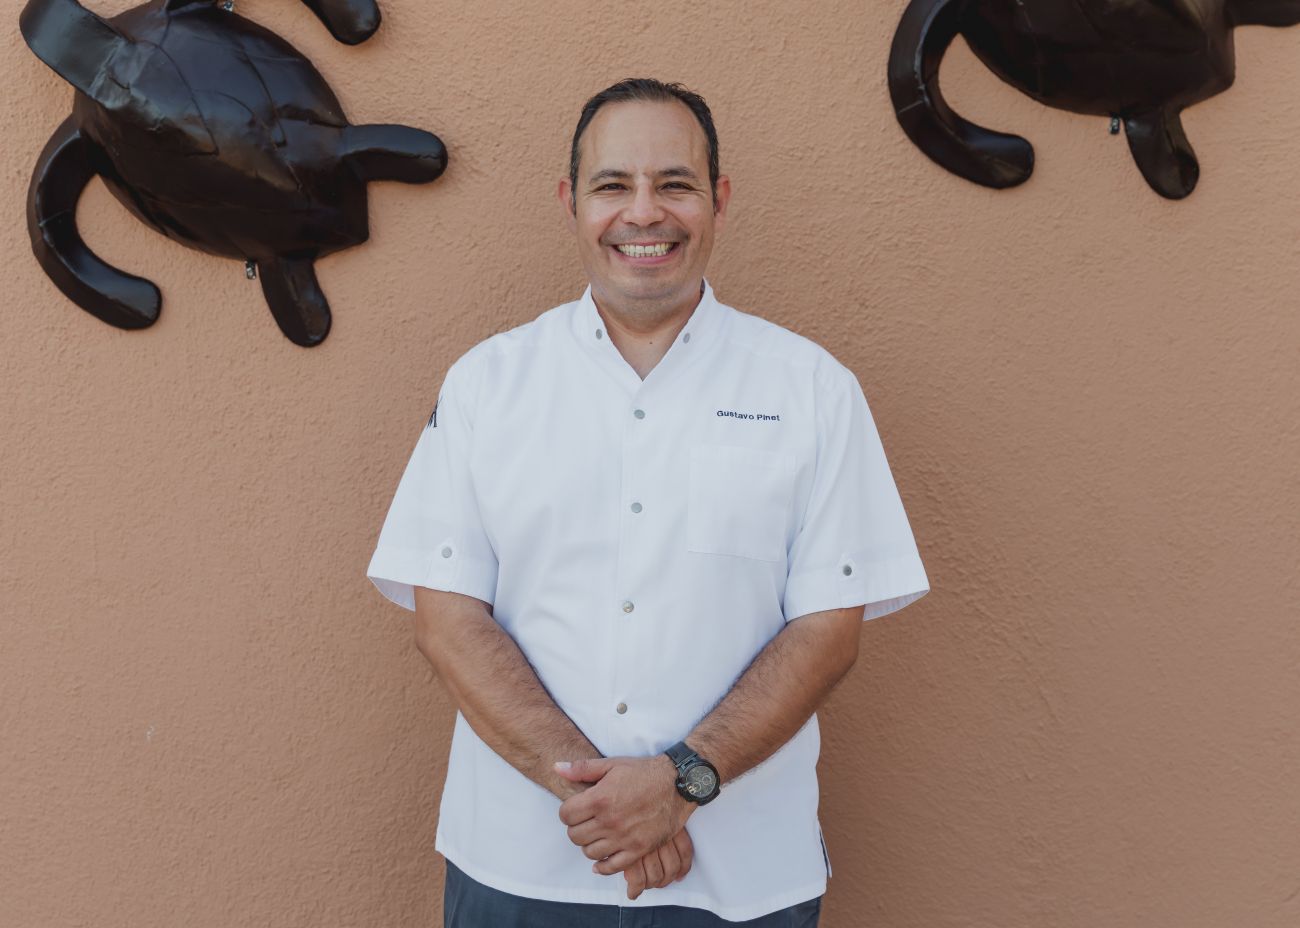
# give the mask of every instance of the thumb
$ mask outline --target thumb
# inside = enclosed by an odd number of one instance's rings
[[[578,782],[593,783],[599,781],[613,766],[611,761],[605,757],[594,759],[585,759],[572,762],[556,762],[555,767],[556,772],[563,778],[572,782]]]

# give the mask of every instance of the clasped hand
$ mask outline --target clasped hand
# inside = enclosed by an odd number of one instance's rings
[[[648,758],[616,757],[577,761],[568,766],[556,765],[557,774],[572,782],[591,785],[561,803],[560,819],[568,828],[568,837],[594,862],[592,871],[606,876],[624,872],[629,900],[637,898],[645,888],[662,888],[689,873],[694,849],[684,826],[696,806],[679,796],[674,786],[676,771],[668,758],[662,755]]]

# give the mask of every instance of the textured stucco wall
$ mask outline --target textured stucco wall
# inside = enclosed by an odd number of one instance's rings
[[[241,0],[238,10],[291,38],[330,79],[354,122],[406,121],[439,132],[452,152],[449,172],[434,186],[371,185],[373,240],[318,266],[336,318],[325,346],[307,352],[283,339],[241,265],[188,251],[141,227],[95,181],[80,204],[84,237],[109,261],[158,282],[164,293],[163,319],[147,332],[118,332],[72,306],[44,277],[30,254],[22,211],[31,164],[70,102],[71,90],[27,51],[16,31],[19,0],[3,0],[1,235],[6,261],[0,382],[0,926],[423,926],[438,920],[440,862],[431,845],[452,709],[412,642],[404,614],[384,603],[362,575],[386,506],[448,364],[471,344],[577,294],[581,275],[551,195],[581,101],[615,79],[639,73],[686,81],[713,104],[737,196],[710,276],[721,298],[817,338],[858,373],[870,400],[935,590],[915,607],[864,627],[863,659],[824,711],[823,818],[834,865],[826,928],[1285,927],[1300,923],[1300,469],[1300,101],[1300,30],[1240,29],[1237,86],[1185,115],[1203,169],[1199,190],[1179,205],[1153,195],[1104,122],[1044,109],[995,80],[959,42],[944,65],[945,88],[962,113],[1035,142],[1037,173],[1023,189],[992,193],[939,171],[903,138],[889,106],[883,64],[902,3],[436,4],[386,0],[381,33],[358,49],[337,45],[304,7],[289,0]]]

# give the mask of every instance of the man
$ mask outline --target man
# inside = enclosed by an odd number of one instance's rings
[[[718,303],[703,275],[732,194],[730,180],[719,174],[715,127],[703,99],[675,85],[628,79],[588,100],[574,134],[569,173],[556,191],[591,285],[582,297],[475,347],[452,366],[397,490],[368,572],[384,595],[415,612],[415,637],[459,707],[435,846],[448,858],[444,915],[448,928],[776,925],[815,926],[829,868],[817,820],[817,707],[856,659],[860,622],[898,609],[926,593],[929,585],[864,397],[854,375],[807,339]]]

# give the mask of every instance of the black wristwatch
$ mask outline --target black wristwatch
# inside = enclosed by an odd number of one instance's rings
[[[676,787],[680,795],[688,801],[703,805],[715,799],[720,791],[720,779],[716,768],[710,763],[702,758],[684,742],[680,742],[664,751],[677,769]]]

